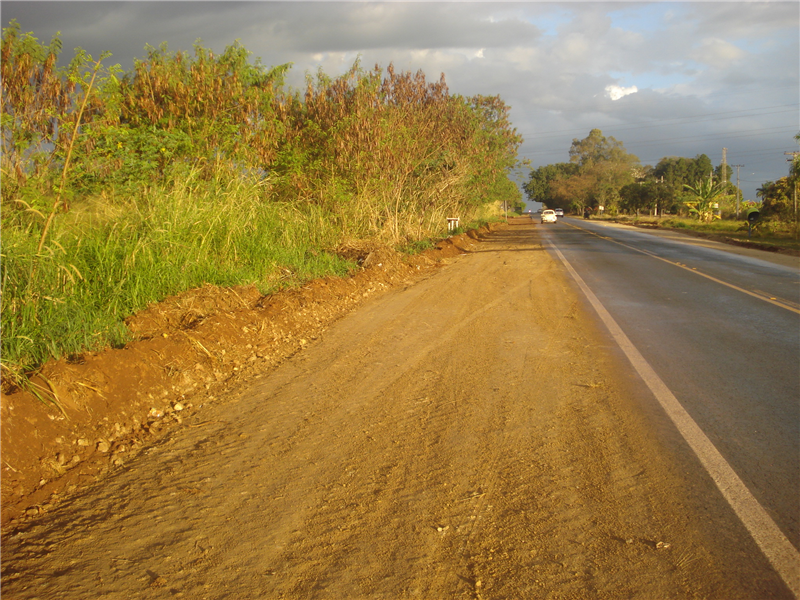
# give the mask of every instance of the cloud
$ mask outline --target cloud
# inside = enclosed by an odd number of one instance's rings
[[[718,38],[709,38],[701,40],[703,41],[689,53],[689,57],[701,63],[704,63],[718,69],[723,69],[730,66],[736,61],[744,57],[747,53],[731,43]]]
[[[621,98],[628,95],[633,94],[638,92],[638,88],[635,86],[627,87],[623,87],[616,85],[609,85],[605,87],[606,96],[613,101],[619,100]]]
[[[674,3],[675,8],[681,11],[679,18],[691,26],[690,33],[694,36],[702,36],[738,39],[761,39],[773,35],[776,31],[790,27],[797,29],[798,15],[798,7],[796,2],[749,2],[745,3],[739,2],[721,1],[723,2],[688,2]]]

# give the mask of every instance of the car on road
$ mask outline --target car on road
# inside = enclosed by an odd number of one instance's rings
[[[556,214],[554,210],[546,209],[541,214],[541,224],[548,223],[557,223],[557,218]]]
[[[564,210],[561,208],[555,208],[554,211],[557,217],[563,217],[564,215]]]

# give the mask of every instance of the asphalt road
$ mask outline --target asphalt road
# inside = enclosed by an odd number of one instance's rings
[[[540,225],[552,253],[560,251],[719,452],[796,550],[800,546],[800,276],[798,259],[730,247],[681,235],[644,231],[625,226],[567,218],[554,225]]]

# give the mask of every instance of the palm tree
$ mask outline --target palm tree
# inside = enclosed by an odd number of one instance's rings
[[[720,183],[714,183],[711,177],[707,179],[703,179],[699,181],[693,186],[684,183],[684,188],[694,196],[693,200],[684,202],[689,208],[689,213],[697,216],[700,221],[709,222],[718,215],[715,214],[716,205],[716,201],[724,192],[724,186]]]
[[[771,181],[765,183],[759,188],[757,188],[756,193],[757,197],[762,198],[766,198],[769,193],[771,187],[775,184]]]

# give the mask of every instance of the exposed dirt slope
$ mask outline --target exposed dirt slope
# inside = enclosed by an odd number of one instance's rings
[[[163,301],[129,319],[128,324],[137,339],[124,348],[73,356],[47,364],[35,382],[47,399],[55,398],[63,409],[45,405],[29,393],[18,392],[0,397],[2,460],[0,494],[3,528],[49,510],[68,493],[121,466],[164,430],[180,424],[184,419],[258,373],[274,367],[312,341],[331,324],[376,294],[427,275],[443,261],[471,248],[497,224],[447,239],[423,255],[405,258],[390,249],[367,243],[350,244],[339,249],[340,254],[359,262],[363,268],[351,277],[322,279],[294,289],[262,297],[254,287],[221,288],[206,286]]]

